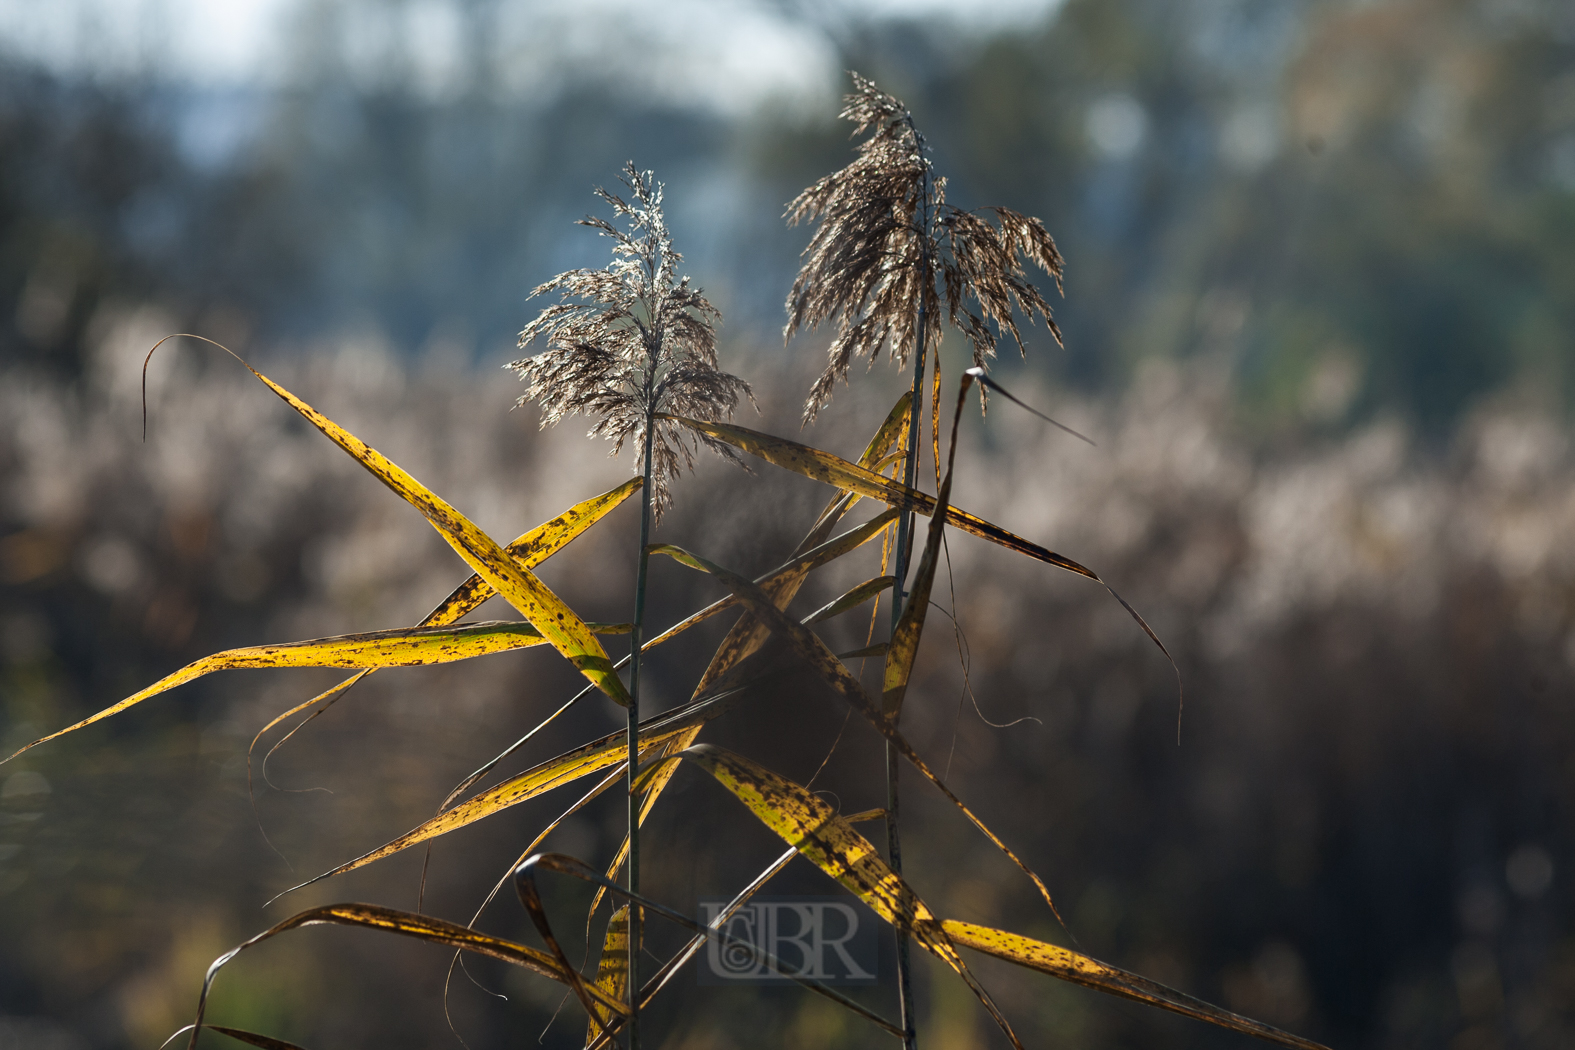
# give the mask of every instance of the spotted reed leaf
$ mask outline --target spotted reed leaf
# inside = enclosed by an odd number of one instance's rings
[[[498,938],[465,926],[431,917],[369,904],[343,903],[313,908],[299,913],[254,936],[217,958],[208,969],[203,982],[195,1022],[181,1031],[191,1031],[187,1050],[195,1050],[200,1031],[208,1026],[203,1021],[213,984],[219,971],[243,951],[285,932],[308,926],[330,924],[384,931],[400,936],[444,945],[490,957],[573,986],[579,981],[578,974],[555,958],[539,949]],[[586,993],[594,1008],[597,1004],[622,1013],[624,1006],[597,987]]]
[[[1223,1009],[1138,975],[1070,950],[1010,932],[956,920],[943,920],[941,926],[954,945],[966,947],[1073,983],[1177,1013],[1298,1050],[1329,1050],[1323,1045]]]

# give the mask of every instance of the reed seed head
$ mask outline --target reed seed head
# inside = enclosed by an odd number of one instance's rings
[[[853,92],[846,96],[840,116],[855,124],[854,136],[865,136],[854,162],[816,182],[788,204],[785,216],[791,226],[805,220],[818,224],[786,303],[788,318],[783,338],[830,321],[836,325],[826,368],[812,388],[803,412],[807,425],[830,400],[837,380],[845,381],[853,359],[863,356],[873,363],[883,347],[900,368],[905,365],[921,331],[930,346],[940,339],[943,302],[946,317],[968,340],[975,367],[985,366],[1004,331],[1024,350],[1014,311],[1042,316],[1058,343],[1062,340],[1048,302],[1027,277],[1024,260],[1053,276],[1060,290],[1064,263],[1041,220],[999,207],[978,210],[995,214],[995,222],[945,202],[946,179],[934,176],[925,143],[904,103],[855,72]]]
[[[651,497],[657,520],[671,503],[670,482],[682,469],[692,469],[697,442],[738,463],[733,449],[655,415],[664,413],[705,419],[730,418],[740,397],[754,398],[746,381],[718,369],[715,332],[722,315],[677,269],[683,258],[674,248],[662,211],[662,186],[650,171],[639,171],[631,160],[620,176],[629,199],[601,188],[596,191],[627,229],[594,216],[579,221],[612,240],[612,261],[604,269],[576,269],[562,273],[534,289],[531,297],[558,292],[559,302],[544,309],[519,335],[521,349],[543,340],[543,351],[508,364],[528,385],[515,406],[537,401],[542,411],[541,426],[555,425],[568,415],[583,414],[596,419],[588,434],[614,441],[614,457],[631,441],[640,448],[648,422],[653,425]]]

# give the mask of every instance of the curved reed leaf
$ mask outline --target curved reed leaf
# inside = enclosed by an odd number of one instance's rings
[[[942,925],[953,943],[1084,986],[1205,1021],[1212,1024],[1300,1050],[1329,1050],[1320,1044],[1223,1009],[1130,972],[1109,965],[1073,951],[1002,930],[954,920],[944,920]]]
[[[505,549],[524,569],[530,569],[566,545],[641,488],[644,478],[635,477],[607,492],[579,503],[556,517],[517,537]],[[443,626],[457,622],[496,593],[479,575],[473,574],[421,621],[419,627]],[[357,681],[374,672],[369,667],[311,699],[284,712],[271,720],[257,733],[248,749],[248,785],[250,781],[251,755],[259,740],[279,723],[320,702],[321,707],[295,727],[270,749],[269,756],[308,722],[324,712],[342,697]]]
[[[522,569],[530,570],[577,537],[643,487],[643,477],[636,476],[607,492],[578,503],[553,519],[521,535],[504,548]],[[456,622],[496,593],[493,587],[477,573],[461,584],[422,621],[422,627]]]
[[[363,668],[424,666],[466,660],[481,656],[540,645],[546,641],[532,624],[514,621],[489,621],[453,627],[411,628],[337,636],[312,640],[239,648],[201,658],[131,696],[76,723],[24,746],[9,758],[13,758],[31,748],[114,715],[152,697],[216,671],[236,669],[284,668]],[[600,634],[628,634],[630,624],[586,624],[587,630]]]
[[[810,446],[736,425],[675,417],[677,421],[717,440],[730,444],[778,466],[865,497],[881,500],[892,506],[930,516],[935,510],[935,498],[875,471]],[[948,524],[1049,564],[1100,582],[1098,575],[1083,565],[966,512],[949,506],[945,512]]]
[[[675,417],[677,421],[791,471],[868,497],[883,500],[890,505],[929,516],[935,512],[935,498],[822,450],[734,425]],[[947,507],[944,512],[948,524],[1024,555],[1095,581],[1104,587],[1169,661],[1180,685],[1179,665],[1145,619],[1103,579],[1083,565],[957,508]]]
[[[758,819],[790,845],[857,896],[881,918],[912,936],[916,942],[952,968],[970,987],[1015,1046],[1022,1048],[1012,1029],[987,992],[971,974],[937,917],[909,886],[881,858],[875,848],[826,802],[805,788],[744,757],[711,745],[698,745],[685,751],[682,756],[704,769],[739,799]]]
[[[391,460],[263,374],[226,347],[200,336],[192,336],[226,351],[298,413],[386,485],[422,513],[466,563],[538,629],[557,650],[613,700],[626,707],[630,698],[601,645],[577,614],[530,571],[519,566],[489,535]],[[163,340],[148,353],[151,357]]]
[[[628,959],[630,946],[629,929],[629,904],[612,912],[598,964],[594,986],[610,997],[620,1001],[626,1000],[629,971]],[[586,1044],[591,1044],[606,1027],[614,1015],[610,1010],[598,1003],[594,1005],[595,1016],[588,1025]]]
[[[625,733],[619,731],[543,762],[446,810],[403,835],[374,850],[285,891],[291,892],[333,876],[344,874],[416,844],[453,831],[576,780],[625,762],[627,754]],[[651,718],[641,725],[641,754],[658,747],[724,712],[737,698],[736,691],[703,703]]]
[[[468,927],[427,916],[368,904],[344,903],[309,909],[288,918],[218,957],[210,966],[205,976],[187,1050],[194,1050],[201,1030],[208,999],[214,980],[221,969],[243,951],[284,932],[311,925],[329,924],[367,928],[457,948],[503,961],[567,984],[578,982],[578,974],[551,955],[534,948],[492,936]],[[619,1013],[627,1009],[626,1004],[604,998],[598,989],[586,993],[593,1000]]]
[[[304,1050],[298,1045],[276,1038],[226,1026],[212,1025],[202,1025],[203,1029],[220,1033],[241,1042],[262,1048],[262,1050]],[[174,1033],[167,1039],[160,1049],[183,1034],[193,1030],[193,1026],[187,1025]]]
[[[894,586],[896,581],[894,576],[884,575],[873,578],[855,586],[823,607],[803,619],[804,625],[811,625],[831,618],[863,604],[871,598]]]
[[[882,714],[895,726],[898,720],[930,605],[930,595],[942,545],[952,483],[960,415],[972,378],[967,373],[961,378],[952,425],[947,467],[938,489],[937,506],[942,511],[932,515],[925,546],[910,595],[891,637],[883,677]]]

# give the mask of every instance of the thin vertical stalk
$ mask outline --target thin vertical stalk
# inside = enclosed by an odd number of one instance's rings
[[[926,371],[926,335],[927,313],[922,291],[918,312],[913,382],[903,480],[908,487],[914,487],[917,479],[917,457],[921,427],[923,382]],[[889,864],[895,874],[902,875],[902,860],[899,827],[899,773],[902,759],[889,739],[885,747],[887,786],[886,826]],[[916,1050],[916,1022],[913,1005],[909,938],[901,929],[894,927],[897,943],[898,989],[905,1050]],[[899,518],[894,575],[897,581],[892,604],[891,629],[894,638],[904,609],[905,586],[912,541],[914,514],[910,511]],[[927,173],[923,181],[921,240],[921,289],[927,292],[931,274],[928,245],[930,214],[930,186]]]
[[[642,508],[639,555],[631,645],[629,694],[630,701],[627,711],[627,832],[629,844],[627,882],[630,894],[639,895],[639,819],[640,801],[634,789],[638,760],[639,693],[644,612],[648,571],[652,497],[651,489],[654,419],[654,406],[650,406],[646,415],[643,467]],[[628,1050],[637,1050],[639,1043],[638,1021],[640,985],[638,975],[639,947],[642,942],[642,908],[631,902],[629,918],[628,987],[631,1012],[628,1025]]]

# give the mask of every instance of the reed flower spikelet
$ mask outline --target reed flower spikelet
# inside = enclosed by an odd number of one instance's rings
[[[810,423],[831,398],[835,382],[845,379],[854,357],[876,359],[882,347],[903,368],[914,346],[939,344],[942,313],[969,341],[974,366],[985,367],[1003,332],[1024,349],[1014,311],[1041,316],[1058,343],[1062,340],[1047,300],[1028,278],[1025,260],[1052,276],[1060,290],[1064,262],[1041,220],[1000,206],[968,211],[946,203],[946,179],[933,174],[926,144],[905,104],[854,72],[854,91],[845,97],[841,117],[855,123],[854,136],[868,135],[853,162],[814,183],[786,206],[788,223],[818,222],[786,304],[788,316],[783,338],[830,321],[837,326],[825,370],[816,381],[804,407],[804,422]],[[994,213],[993,223],[979,213]]]
[[[613,260],[603,269],[575,269],[560,274],[534,289],[531,297],[557,292],[561,301],[544,309],[519,335],[521,349],[544,340],[545,350],[508,364],[528,385],[516,406],[534,401],[541,406],[543,427],[558,424],[566,415],[583,414],[597,419],[588,434],[614,441],[614,457],[632,440],[637,447],[644,443],[647,424],[653,426],[652,500],[657,519],[671,502],[670,483],[682,469],[692,469],[697,442],[738,463],[738,457],[730,447],[656,416],[663,413],[706,419],[730,418],[740,397],[755,400],[747,382],[718,368],[715,337],[721,314],[677,269],[683,256],[675,250],[662,211],[663,185],[630,162],[620,176],[630,199],[600,188],[595,192],[612,207],[615,219],[626,219],[627,231],[594,215],[579,221],[613,240]]]

